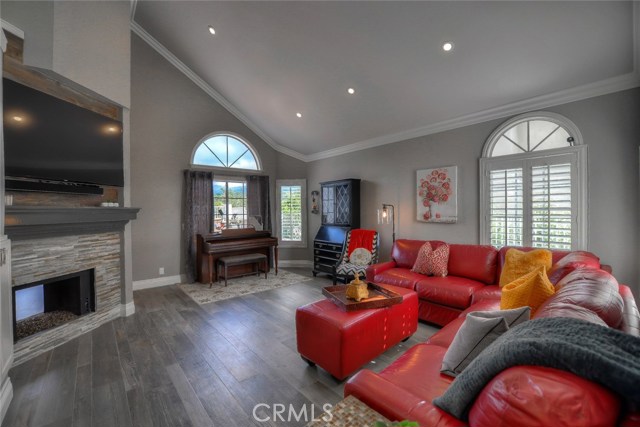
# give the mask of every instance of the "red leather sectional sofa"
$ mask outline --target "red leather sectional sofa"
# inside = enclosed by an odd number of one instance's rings
[[[397,240],[392,251],[392,261],[370,266],[367,272],[367,280],[415,289],[419,297],[419,314],[421,319],[445,326],[425,342],[414,346],[379,374],[365,369],[353,376],[345,386],[345,396],[353,395],[391,420],[416,420],[421,426],[440,427],[470,426],[475,427],[519,426],[553,427],[611,426],[640,427],[640,414],[627,415],[621,422],[621,402],[619,397],[604,387],[567,372],[544,367],[520,366],[510,368],[497,375],[484,389],[471,408],[468,423],[457,419],[434,406],[431,401],[444,393],[454,379],[440,373],[442,359],[468,312],[499,309],[499,292],[498,283],[506,249],[498,251],[492,247],[475,245],[450,245],[449,276],[444,278],[423,276],[410,271],[423,240]],[[631,291],[627,286],[621,285],[606,271],[593,266],[577,271],[571,284],[562,288],[535,313],[535,317],[574,317],[613,327],[640,337],[640,315]],[[554,264],[569,252],[553,251]]]

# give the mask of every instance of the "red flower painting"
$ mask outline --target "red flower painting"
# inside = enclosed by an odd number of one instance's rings
[[[417,183],[418,197],[418,219],[422,221],[433,222],[455,222],[457,218],[454,193],[456,184],[456,167],[441,167],[443,168],[430,169],[418,171],[418,179]]]

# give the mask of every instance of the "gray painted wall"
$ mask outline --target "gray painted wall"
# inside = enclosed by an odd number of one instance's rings
[[[342,178],[362,178],[361,205],[361,227],[379,229],[382,239],[381,254],[387,260],[391,244],[391,226],[378,226],[375,211],[383,203],[393,203],[397,209],[396,233],[398,238],[439,239],[455,243],[477,243],[479,239],[479,160],[483,145],[490,134],[505,118],[358,152],[313,162],[308,165],[308,191],[319,189],[319,182]],[[546,109],[564,115],[578,126],[589,149],[589,249],[599,255],[605,263],[611,264],[618,280],[630,285],[638,293],[638,261],[639,257],[638,236],[638,137],[640,130],[640,89],[634,89]],[[458,165],[459,219],[457,224],[429,224],[416,221],[415,194],[415,170],[446,165]],[[320,224],[319,215],[309,215],[310,243]],[[287,159],[280,158],[279,170],[287,170]],[[309,260],[312,255],[311,246],[306,251]]]
[[[130,6],[129,1],[118,1],[100,2],[89,1],[27,2],[3,1],[2,18],[25,32],[24,63],[51,72],[58,78],[91,90],[107,99],[126,107],[130,106],[130,32],[129,28]]]
[[[131,205],[142,208],[137,220],[132,224],[133,248],[133,281],[159,278],[159,267],[165,267],[165,276],[174,276],[184,272],[181,236],[181,214],[183,186],[182,170],[189,168],[191,152],[201,138],[214,131],[229,131],[241,135],[256,149],[264,167],[264,173],[270,176],[271,188],[274,195],[276,168],[276,152],[230,113],[206,94],[137,36],[133,36],[132,40],[131,179]]]

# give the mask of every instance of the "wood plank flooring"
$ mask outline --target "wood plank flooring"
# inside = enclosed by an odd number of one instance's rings
[[[261,406],[256,413],[260,419],[272,418],[273,404],[293,405],[297,412],[305,405],[319,416],[324,403],[334,404],[342,399],[344,383],[337,381],[319,367],[309,367],[296,352],[295,329],[295,307],[323,298],[321,288],[331,283],[326,277],[318,277],[309,282],[205,305],[197,305],[175,285],[134,292],[136,313],[130,317],[117,319],[12,369],[10,375],[14,388],[14,398],[1,427],[116,427],[239,426],[306,425],[306,420],[286,422],[272,420],[261,422],[253,417],[254,406],[259,403],[269,404],[270,411]],[[389,350],[366,367],[376,371],[381,370],[411,346],[426,339],[437,329],[421,323],[416,334],[408,341]],[[306,269],[289,269],[299,274],[310,275]]]

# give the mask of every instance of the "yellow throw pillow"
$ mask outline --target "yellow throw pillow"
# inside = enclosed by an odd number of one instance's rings
[[[549,250],[543,249],[538,249],[528,252],[524,252],[513,248],[506,251],[505,262],[501,274],[499,282],[500,288],[527,274],[534,270],[540,266],[544,266],[546,270],[550,270],[552,266],[552,254]]]
[[[512,309],[527,306],[531,307],[532,316],[539,307],[551,296],[555,293],[555,289],[547,277],[545,266],[541,266],[533,271],[502,287],[500,306],[500,310]]]

